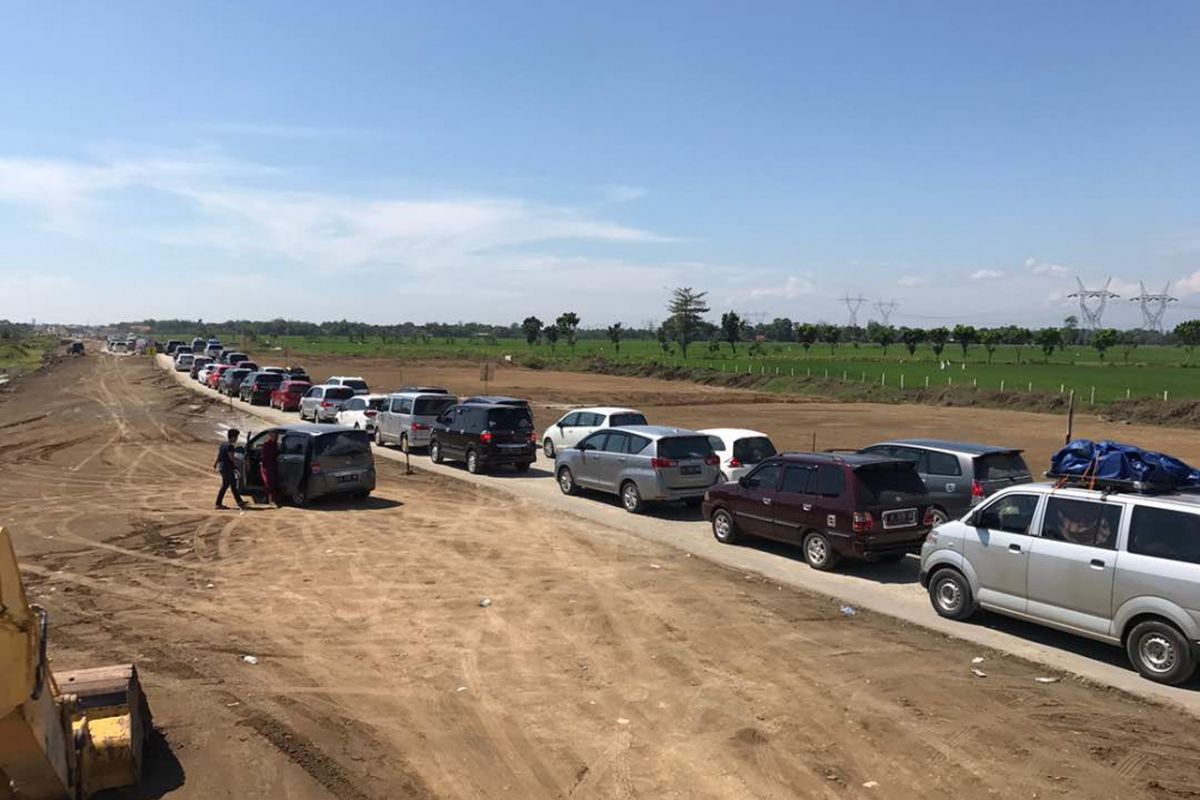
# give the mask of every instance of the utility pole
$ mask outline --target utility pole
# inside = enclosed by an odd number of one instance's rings
[[[890,326],[890,318],[893,313],[900,304],[893,299],[888,301],[878,301],[873,305],[880,315],[883,326]]]
[[[1100,328],[1103,314],[1108,300],[1120,298],[1118,294],[1109,291],[1111,276],[1107,279],[1102,289],[1092,290],[1086,288],[1081,279],[1077,277],[1078,290],[1067,296],[1078,300],[1081,314],[1091,329],[1096,330]]]
[[[1141,293],[1137,296],[1130,298],[1130,302],[1135,302],[1139,303],[1143,319],[1142,328],[1147,331],[1163,332],[1163,319],[1169,303],[1178,301],[1178,298],[1171,296],[1169,280],[1161,294],[1149,294],[1146,290],[1144,282],[1140,282]]]
[[[860,295],[856,297],[851,297],[847,294],[841,300],[846,306],[849,312],[849,326],[852,328],[858,328],[857,317],[858,312],[862,304],[868,299]]]

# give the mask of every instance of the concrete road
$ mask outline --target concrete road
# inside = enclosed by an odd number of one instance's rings
[[[985,612],[966,623],[944,620],[933,611],[926,594],[917,581],[918,562],[914,556],[894,565],[844,562],[838,572],[824,573],[808,568],[798,548],[767,542],[734,547],[717,542],[698,510],[675,505],[653,508],[641,515],[627,514],[614,497],[592,493],[574,497],[563,496],[552,476],[553,463],[541,458],[528,473],[503,472],[477,476],[469,474],[461,464],[434,465],[424,452],[410,454],[412,466],[517,495],[612,530],[614,535],[627,534],[665,543],[718,564],[769,578],[784,586],[829,596],[837,603],[874,611],[980,645],[981,655],[988,648],[1042,664],[1052,671],[1065,672],[1158,702],[1168,702],[1200,717],[1200,678],[1182,687],[1167,687],[1145,680],[1127,663],[1123,650]],[[169,357],[158,355],[159,364],[188,389],[222,400],[241,413],[251,414],[273,424],[297,423],[298,415],[228,399],[174,370]],[[406,455],[393,447],[376,448],[377,457],[403,462]]]

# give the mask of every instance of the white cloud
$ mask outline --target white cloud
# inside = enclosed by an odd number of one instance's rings
[[[624,203],[642,198],[647,194],[647,190],[642,187],[620,184],[608,184],[598,188],[607,203]]]
[[[1026,268],[1034,275],[1059,277],[1067,275],[1070,271],[1067,267],[1057,264],[1039,261],[1031,257],[1026,259],[1025,264]]]
[[[775,297],[787,299],[794,299],[815,293],[815,286],[811,278],[792,275],[782,285],[756,288],[751,289],[748,295],[752,298],[762,298]]]
[[[1200,270],[1198,270],[1174,282],[1171,286],[1172,293],[1178,296],[1188,296],[1196,294],[1200,294]]]
[[[907,275],[900,278],[896,282],[898,286],[906,288],[912,288],[924,286],[927,284],[926,278],[916,275]]]
[[[978,269],[969,276],[973,280],[991,280],[1000,278],[1004,276],[1004,272],[992,269]]]

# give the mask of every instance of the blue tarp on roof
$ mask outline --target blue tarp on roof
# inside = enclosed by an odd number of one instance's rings
[[[1113,441],[1095,442],[1081,438],[1071,442],[1051,457],[1051,475],[1094,478],[1100,481],[1138,482],[1160,487],[1200,489],[1200,472],[1180,460],[1168,455]]]

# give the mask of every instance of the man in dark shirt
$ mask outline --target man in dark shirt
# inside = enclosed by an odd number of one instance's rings
[[[218,471],[221,477],[221,485],[215,503],[215,509],[224,509],[228,507],[223,504],[224,497],[227,490],[232,492],[235,501],[240,510],[245,507],[245,503],[237,490],[235,483],[235,446],[240,433],[237,429],[230,429],[227,433],[227,441],[222,443],[219,447],[214,469]]]

